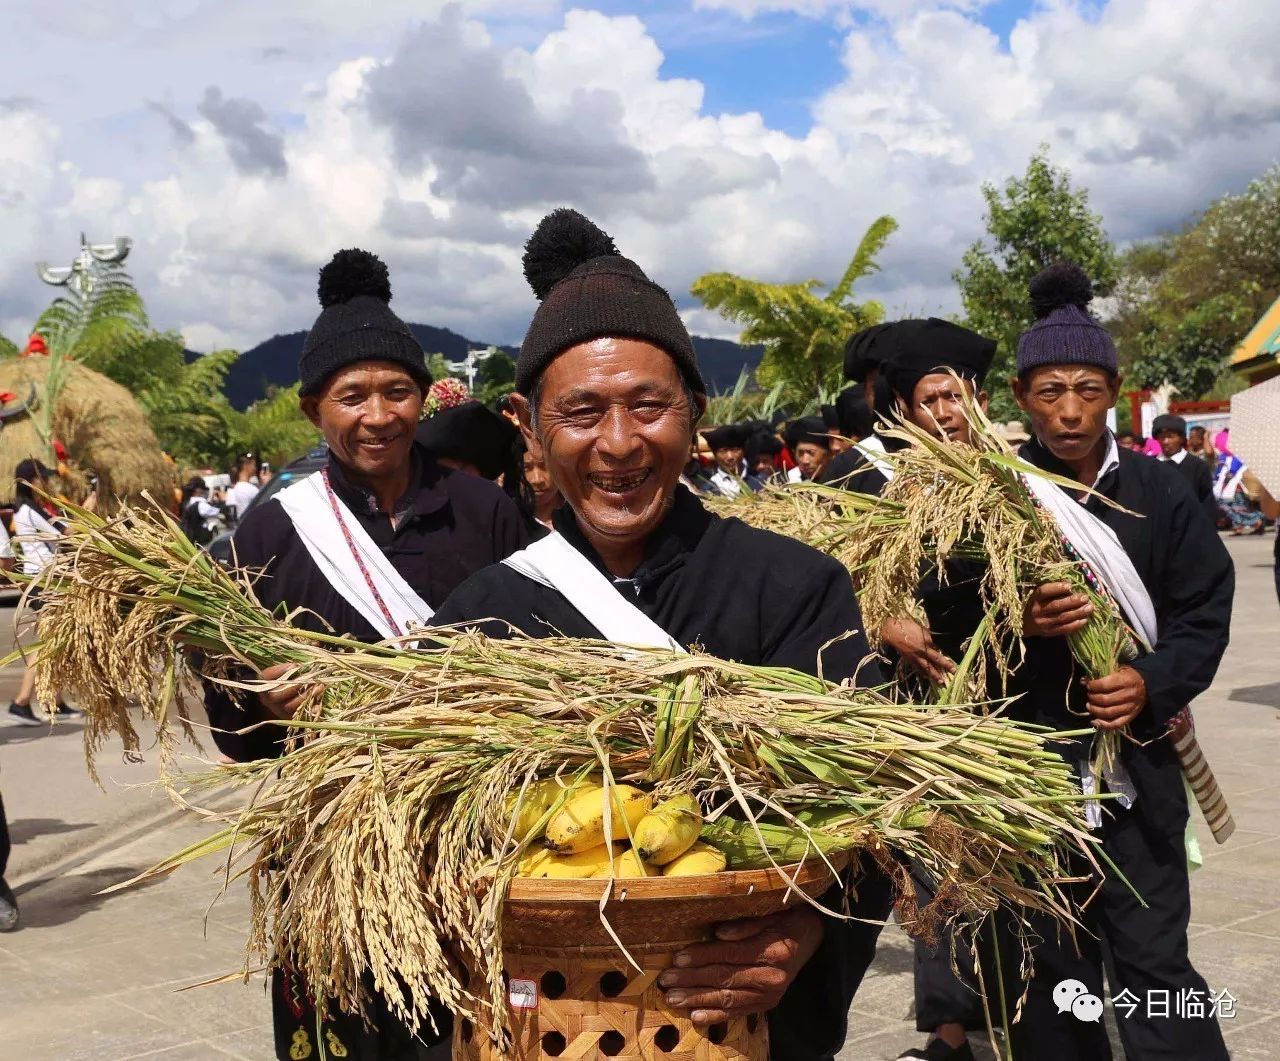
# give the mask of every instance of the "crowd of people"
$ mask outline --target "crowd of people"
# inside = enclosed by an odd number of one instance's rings
[[[708,395],[690,337],[669,295],[582,215],[561,209],[545,217],[526,247],[525,274],[539,302],[518,355],[514,392],[495,410],[432,381],[421,346],[392,309],[385,266],[366,251],[341,251],[320,273],[320,311],[300,354],[301,405],[328,447],[323,468],[249,507],[267,472],[250,454],[238,462],[224,498],[193,477],[184,492],[183,526],[204,529],[231,509],[243,514],[233,536],[236,562],[263,572],[252,591],[301,626],[377,642],[427,623],[473,625],[492,635],[603,637],[632,623],[657,625],[673,643],[742,662],[787,667],[864,686],[946,680],[982,619],[976,560],[920,574],[918,621],[897,619],[866,632],[850,575],[832,559],[797,541],[713,514],[699,499],[804,479],[878,496],[896,476],[893,453],[908,443],[881,433],[894,416],[955,444],[970,440],[969,404],[985,410],[995,342],[938,318],[886,322],[849,337],[843,370],[849,386],[816,414],[701,427]],[[1103,948],[1110,954],[1112,993],[1209,992],[1188,957],[1189,879],[1183,841],[1189,810],[1180,768],[1163,734],[1173,718],[1209,686],[1226,646],[1233,596],[1233,566],[1214,526],[1224,510],[1236,529],[1253,526],[1237,508],[1245,469],[1176,416],[1157,419],[1158,459],[1132,452],[1106,425],[1121,388],[1114,342],[1088,309],[1079,269],[1064,262],[1036,278],[1032,294],[1044,313],[1019,341],[1013,394],[1026,420],[1000,426],[1025,460],[1076,486],[1062,492],[1064,534],[1080,523],[1107,527],[1107,550],[1153,618],[1151,651],[1088,683],[1077,677],[1066,639],[1088,621],[1090,602],[1064,582],[1037,586],[1024,601],[1022,665],[992,697],[1014,695],[1008,715],[1057,730],[1129,728],[1135,737],[1101,776],[1094,776],[1082,740],[1060,742],[1085,791],[1107,790],[1117,797],[1092,823],[1115,873],[1080,864],[1070,889],[1085,929],[1071,937],[1037,922],[1028,938],[997,917],[972,955],[943,941],[916,949],[916,1017],[924,1044],[903,1057],[964,1061],[992,1003],[1025,997],[1009,1038],[1017,1057],[1095,1061],[1112,1056],[1105,1029],[1055,1004],[1054,985],[1072,979],[1103,999]],[[893,903],[888,877],[868,859],[851,867],[850,919],[827,919],[806,906],[722,927],[714,940],[688,947],[660,980],[668,1002],[704,1028],[743,1014],[768,1012],[773,1059],[833,1059],[847,1037],[849,1011]],[[393,1059],[448,1057],[450,1015],[437,1006],[438,1033],[415,1039],[387,1010],[370,978],[371,1020],[330,1010],[322,1022],[300,975],[277,967],[271,991],[277,1057],[298,1057],[299,1042],[323,1044],[336,1056]],[[303,698],[284,665],[260,674],[272,687],[234,699],[224,684],[206,687],[206,707],[222,754],[240,761],[281,755],[286,728],[254,723],[292,718]],[[1140,1012],[1118,1025],[1130,1060],[1227,1058],[1219,1026],[1212,1017],[1148,1018]],[[1013,939],[1036,939],[1028,966]],[[56,528],[22,526],[24,533],[56,539]],[[845,898],[839,886],[822,900],[835,908]]]

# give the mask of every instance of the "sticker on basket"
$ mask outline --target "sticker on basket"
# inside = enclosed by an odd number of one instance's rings
[[[532,980],[512,978],[509,983],[509,1004],[516,1009],[536,1009],[538,1005],[538,988],[536,982]]]

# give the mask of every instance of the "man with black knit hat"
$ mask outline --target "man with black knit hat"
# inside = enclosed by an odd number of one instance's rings
[[[689,337],[669,296],[615,248],[611,239],[578,213],[560,209],[544,219],[526,246],[525,273],[541,301],[518,357],[516,408],[529,449],[541,460],[568,504],[554,516],[555,533],[459,586],[436,617],[442,623],[475,623],[498,637],[514,628],[531,636],[601,637],[622,643],[686,647],[696,644],[723,658],[875,682],[879,674],[858,668],[868,650],[851,584],[840,564],[802,544],[710,513],[679,482],[696,424],[706,405],[705,389]],[[873,953],[879,926],[825,918],[799,903],[780,915],[721,924],[713,941],[687,947],[659,980],[670,1007],[687,1010],[701,1029],[769,1010],[773,1058],[809,1061],[833,1057],[844,1041],[848,1003]],[[869,869],[860,882],[854,915],[881,918],[887,913],[887,881]]]
[[[1161,446],[1160,461],[1169,463],[1179,471],[1198,500],[1207,517],[1216,525],[1218,511],[1212,471],[1204,461],[1193,459],[1188,450],[1187,422],[1182,417],[1166,413],[1156,417],[1153,423],[1152,436]]]
[[[332,631],[370,642],[400,636],[428,622],[449,593],[469,575],[521,548],[528,540],[516,508],[498,487],[480,478],[443,468],[414,441],[429,375],[422,350],[406,325],[389,309],[390,281],[383,262],[364,250],[341,250],[321,272],[319,290],[323,310],[305,340],[299,366],[301,408],[322,433],[330,453],[326,467],[252,509],[233,536],[235,562],[260,574],[252,587],[267,609],[284,608],[292,623],[313,631]],[[359,1015],[333,1011],[321,1025],[304,981],[290,969],[273,972],[272,998],[277,1058],[286,1059],[327,1056],[396,1061],[449,1055],[447,1045],[428,1053],[429,1042],[413,1039],[372,989],[371,1030]],[[289,666],[268,668],[260,677],[274,684],[233,704],[223,686],[206,688],[206,703],[218,745],[226,754],[241,760],[277,756],[288,729],[282,725],[239,732],[268,718],[287,720],[297,711],[301,690],[288,685]],[[433,1010],[443,1036],[449,1033],[449,1013],[441,1006]]]
[[[1127,729],[1117,761],[1093,775],[1090,740],[1060,741],[1061,753],[1078,768],[1084,791],[1108,790],[1116,798],[1086,805],[1089,818],[1118,873],[1079,865],[1083,883],[1072,887],[1074,900],[1085,907],[1074,940],[1050,924],[1032,924],[1043,940],[1034,949],[1034,976],[1029,984],[1006,983],[1010,1003],[1028,988],[1021,1018],[1012,1028],[1012,1054],[1051,1061],[1108,1061],[1111,1051],[1104,1023],[1084,1021],[1054,1004],[1054,986],[1068,979],[1103,999],[1103,944],[1110,953],[1117,1023],[1128,1061],[1219,1061],[1228,1057],[1211,1003],[1197,1016],[1185,1005],[1162,1015],[1149,1000],[1210,997],[1188,956],[1189,888],[1184,838],[1189,806],[1180,765],[1167,733],[1185,724],[1187,705],[1212,682],[1228,640],[1234,583],[1231,560],[1183,478],[1173,467],[1120,449],[1105,422],[1121,388],[1115,346],[1105,329],[1088,311],[1092,286],[1079,267],[1064,262],[1035,277],[1030,291],[1038,319],[1019,341],[1014,394],[1031,421],[1033,438],[1019,452],[1029,463],[1079,485],[1068,489],[1029,475],[1028,487],[1122,608],[1143,646],[1138,656],[1109,675],[1084,681],[1074,663],[1067,636],[1088,623],[1090,602],[1065,583],[1037,589],[1024,612],[1025,661],[1011,679],[1009,716],[1064,732],[1087,720],[1099,731]],[[1008,936],[1002,966],[1009,975],[1018,944]],[[1120,999],[1140,1002],[1130,1010]]]

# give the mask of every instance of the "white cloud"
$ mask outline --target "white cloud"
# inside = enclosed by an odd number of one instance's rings
[[[364,245],[387,258],[401,315],[487,340],[518,341],[534,304],[519,271],[520,244],[546,208],[567,203],[583,207],[678,300],[695,329],[724,335],[731,328],[689,301],[687,287],[702,272],[720,268],[776,280],[837,277],[866,225],[885,212],[903,224],[866,288],[903,314],[946,312],[957,307],[950,275],[966,245],[981,234],[979,183],[1020,172],[1040,142],[1086,186],[1116,237],[1130,239],[1172,224],[1266,167],[1280,142],[1280,7],[1235,0],[1116,0],[1092,14],[1061,0],[1027,14],[1004,43],[973,16],[978,4],[885,1],[855,4],[700,0],[748,15],[782,8],[851,21],[844,40],[844,76],[814,104],[812,129],[795,136],[770,127],[759,114],[711,113],[698,80],[663,76],[664,54],[640,18],[573,9],[517,46],[493,29],[495,17],[546,18],[550,0],[523,5],[433,6],[419,25],[407,25],[417,5],[382,5],[362,29],[347,4],[163,5],[117,31],[129,43],[164,41],[173,50],[128,102],[112,82],[93,122],[67,104],[0,103],[0,214],[7,252],[0,260],[0,327],[16,338],[50,294],[35,281],[30,263],[63,247],[68,259],[81,226],[95,239],[130,234],[136,245],[129,263],[158,325],[180,328],[191,344],[248,346],[277,331],[305,328],[315,316],[314,271],[339,246]],[[219,73],[193,61],[239,26],[244,40],[236,62]],[[221,106],[198,108],[208,85],[219,85]],[[333,40],[365,41],[337,55]]]

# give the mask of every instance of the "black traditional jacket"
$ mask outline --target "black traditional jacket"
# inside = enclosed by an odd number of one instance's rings
[[[678,487],[672,511],[650,539],[644,560],[629,580],[615,580],[583,535],[570,509],[564,507],[555,516],[556,529],[606,575],[632,603],[684,646],[698,646],[719,657],[750,664],[785,666],[839,681],[855,676],[861,686],[880,683],[880,671],[873,661],[862,665],[869,652],[849,575],[836,561],[796,541],[709,513],[688,490]],[[823,943],[770,1016],[772,1061],[808,1061],[835,1056],[844,1041],[849,1001],[874,951],[874,936],[863,923],[827,920]],[[500,564],[471,577],[454,592],[436,615],[441,624],[493,619],[499,622],[476,624],[498,637],[510,626],[530,636],[600,637],[600,633],[558,592]],[[878,909],[855,907],[854,914],[875,919],[887,916],[882,878],[860,886],[858,901]]]
[[[1234,588],[1233,564],[1213,525],[1205,517],[1200,504],[1176,468],[1120,448],[1118,465],[1101,478],[1095,490],[1128,511],[1120,511],[1091,496],[1084,506],[1115,532],[1154,603],[1159,636],[1152,652],[1131,663],[1146,682],[1148,703],[1130,727],[1136,742],[1124,741],[1122,755],[1139,794],[1134,810],[1159,831],[1177,832],[1184,828],[1188,809],[1180,768],[1169,741],[1163,737],[1171,718],[1211,685],[1228,643]],[[1025,661],[1014,676],[1011,691],[1024,694],[1009,707],[1009,716],[1064,729],[1088,725],[1083,680],[1064,638],[1027,638]],[[1036,466],[1070,478],[1070,471],[1035,440],[1022,446],[1020,456]],[[1063,749],[1069,758],[1087,758],[1087,748]]]
[[[435,608],[471,574],[510,555],[527,544],[525,529],[515,505],[499,487],[479,477],[443,468],[416,446],[413,452],[414,472],[410,488],[396,506],[398,524],[393,528],[389,514],[380,510],[372,494],[353,483],[331,455],[327,468],[333,489],[399,573],[427,604]],[[290,623],[314,631],[330,630],[368,643],[382,639],[369,623],[322,575],[281,504],[274,499],[253,508],[233,536],[233,558],[238,565],[263,572],[254,584],[254,592],[264,607],[290,613]],[[234,703],[223,688],[206,684],[205,704],[213,726],[233,732],[262,719],[256,696],[244,696],[243,708]],[[281,732],[265,727],[247,734],[214,733],[215,740],[223,752],[241,761],[278,755]]]

